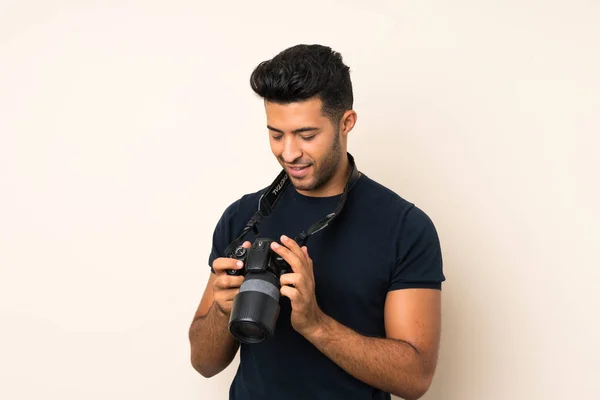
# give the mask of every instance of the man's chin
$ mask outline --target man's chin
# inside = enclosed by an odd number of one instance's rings
[[[307,191],[313,190],[315,188],[313,180],[307,177],[298,179],[299,178],[290,177],[290,181],[296,190]]]

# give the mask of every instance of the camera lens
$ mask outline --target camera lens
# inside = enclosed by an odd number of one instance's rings
[[[268,331],[264,328],[254,322],[248,321],[238,321],[231,324],[230,329],[233,336],[237,338],[246,343],[257,343],[261,342],[266,339],[268,335]]]
[[[255,274],[248,274],[241,286],[239,293],[235,296],[230,317],[229,326],[230,333],[239,341],[245,343],[257,343],[261,342],[274,334],[276,322],[280,311],[279,298],[279,287],[278,280],[271,271]]]

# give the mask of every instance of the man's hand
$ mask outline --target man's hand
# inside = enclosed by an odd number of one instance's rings
[[[212,266],[217,276],[213,283],[213,289],[215,305],[220,312],[226,316],[229,316],[231,312],[233,300],[239,291],[239,289],[244,280],[244,276],[232,276],[227,274],[226,271],[234,269],[238,270],[243,267],[243,262],[232,258],[222,257],[214,260],[213,265]],[[243,247],[248,248],[251,246],[251,242],[247,241],[243,243]]]
[[[315,285],[312,260],[309,256],[306,246],[300,247],[295,241],[285,236],[281,236],[282,246],[273,241],[271,245],[272,250],[281,256],[292,267],[293,273],[283,274],[280,278],[281,290],[280,288],[281,295],[289,298],[292,306],[291,319],[292,326],[296,331],[304,336],[308,335],[318,328],[324,314],[317,304],[315,293]]]

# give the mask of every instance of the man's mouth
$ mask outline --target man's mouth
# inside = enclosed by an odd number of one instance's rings
[[[311,165],[306,165],[304,166],[288,166],[288,170],[290,175],[293,177],[297,178],[301,178],[305,176],[308,172],[308,170]]]

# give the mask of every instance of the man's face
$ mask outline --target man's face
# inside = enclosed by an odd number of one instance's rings
[[[342,157],[345,153],[340,138],[340,132],[322,112],[320,99],[311,99],[306,101],[287,104],[265,103],[271,150],[290,177],[291,182],[298,191],[311,195],[318,195],[319,191],[328,183],[337,171]]]

